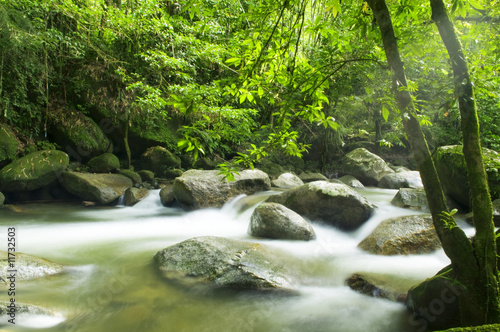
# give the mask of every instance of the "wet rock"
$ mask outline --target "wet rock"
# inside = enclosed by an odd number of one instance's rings
[[[132,206],[136,204],[145,198],[149,195],[149,191],[147,189],[143,189],[137,188],[133,187],[135,188],[129,188],[125,191],[124,198],[126,207],[127,206]]]
[[[132,182],[134,186],[137,186],[142,183],[142,179],[140,175],[138,173],[128,169],[124,169],[119,171],[119,174],[123,175],[129,178]]]
[[[186,287],[203,289],[212,288],[255,289],[259,290],[282,289],[291,289],[291,282],[285,273],[285,269],[278,256],[267,248],[260,244],[234,240],[218,237],[196,237],[166,248],[156,253],[154,261],[165,278],[178,282]]]
[[[160,194],[159,192],[161,202],[163,206],[168,207],[173,207],[177,205],[177,201],[176,201],[172,185],[168,185],[160,190]]]
[[[149,182],[151,183],[154,179],[154,172],[147,170],[142,170],[137,173],[140,175],[142,182]]]
[[[350,187],[344,184],[331,183],[324,181],[315,181],[286,191],[280,194],[269,197],[266,202],[272,202],[279,203],[296,212],[302,216],[310,220],[323,222],[344,230],[352,230],[357,228],[365,222],[372,214],[375,206],[369,202]]]
[[[317,181],[328,181],[328,178],[322,174],[320,173],[312,173],[302,172],[299,176],[300,179],[305,183],[307,183]]]
[[[372,254],[385,255],[398,255],[421,254],[430,253],[442,247],[435,230],[430,216],[416,215],[414,216],[406,216],[388,219],[383,221],[375,228],[371,234],[358,244],[358,247]]]
[[[155,146],[146,150],[146,151],[141,157],[141,162],[142,168],[152,171],[159,176],[163,175],[166,169],[171,168],[179,168],[181,164],[180,158],[165,148],[160,146]]]
[[[365,185],[376,186],[381,179],[386,175],[394,172],[383,159],[364,148],[358,148],[345,155],[342,160],[342,167],[345,174],[351,175],[357,178]]]
[[[301,240],[308,241],[315,238],[315,233],[311,225],[297,213],[280,204],[274,203],[262,203],[256,208],[252,214],[248,232],[252,236],[268,238],[292,240]]]
[[[69,158],[67,154],[61,151],[51,150],[45,150],[32,153],[16,160],[0,170],[0,189],[5,192],[30,191],[44,187],[55,181],[69,165]]]
[[[115,155],[111,153],[105,153],[91,159],[87,164],[89,172],[94,173],[113,173],[118,171],[120,167],[119,159]]]
[[[410,312],[414,322],[418,322],[420,327],[428,331],[444,330],[453,327],[460,326],[460,316],[458,295],[465,291],[455,279],[453,271],[450,266],[447,266],[436,274],[436,275],[413,287],[408,292],[406,305]]]
[[[271,181],[271,185],[278,188],[287,189],[299,186],[304,184],[302,180],[297,176],[295,174],[289,173],[283,173],[276,179]]]
[[[16,280],[26,280],[39,278],[59,273],[63,270],[63,265],[57,263],[52,261],[20,252],[16,252],[15,255]],[[8,253],[5,251],[0,251],[0,284],[6,284],[10,281],[6,279],[9,274],[8,270],[12,268],[9,266]]]
[[[426,194],[423,188],[421,189],[402,188],[398,192],[394,197],[391,202],[393,205],[404,208],[408,208],[418,210],[429,211],[429,209]]]
[[[455,145],[453,146],[445,146],[438,148],[433,155],[433,159],[445,194],[464,207],[470,207],[470,187],[467,175],[466,165],[462,150],[462,146]],[[493,200],[500,198],[500,174],[498,170],[500,167],[500,153],[486,148],[482,148],[483,154],[483,163],[488,176],[488,183],[491,195]]]
[[[389,165],[389,167],[395,171],[397,173],[402,172],[406,172],[411,171],[411,170],[404,166],[397,166]]]
[[[422,180],[418,171],[408,171],[404,172],[400,172],[385,175],[380,181],[378,185],[381,188],[395,189],[406,188],[423,188]]]
[[[95,174],[71,172],[68,171],[63,173],[61,177],[61,184],[71,193],[86,201],[95,201],[104,204],[110,203],[117,199],[125,193],[125,190],[133,186],[132,181],[126,176],[118,174]]]
[[[112,151],[112,143],[106,136],[101,129],[91,118],[84,115],[79,111],[64,109],[54,109],[47,113],[50,128],[48,132],[51,139],[59,145],[74,159],[78,161],[88,161],[93,157],[98,156],[104,153]]]
[[[373,297],[384,298],[393,301],[401,301],[406,298],[406,294],[410,288],[418,283],[418,280],[410,279],[404,279],[398,276],[385,274],[367,273],[355,273],[346,280],[346,284],[352,289],[360,293]]]
[[[364,188],[364,185],[357,179],[353,176],[349,175],[345,175],[338,179],[339,180],[343,183],[353,188]]]
[[[235,175],[235,180],[230,182],[225,179],[217,170],[190,170],[174,180],[173,187],[174,196],[182,207],[188,210],[211,207],[220,207],[230,199],[241,194],[249,195],[261,191],[269,190],[271,186],[269,178],[267,174],[259,170],[244,170]]]

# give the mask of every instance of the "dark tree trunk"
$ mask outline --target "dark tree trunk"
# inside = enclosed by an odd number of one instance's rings
[[[488,186],[487,177],[484,167],[480,142],[479,126],[473,86],[469,76],[468,68],[465,56],[462,50],[462,46],[442,0],[430,0],[432,11],[432,18],[436,25],[449,54],[454,75],[455,94],[458,98],[461,117],[461,125],[463,136],[463,151],[467,168],[470,186],[471,204],[474,215],[474,223],[476,230],[476,234],[474,242],[474,251],[477,262],[477,277],[472,281],[471,290],[471,299],[463,304],[468,307],[468,312],[462,311],[462,323],[469,325],[476,325],[500,322],[499,284],[498,279],[497,257],[491,199]]]
[[[397,43],[388,9],[384,0],[367,0],[381,31],[384,48],[393,76],[395,98],[402,116],[404,127],[418,167],[421,175],[435,227],[446,254],[450,259],[457,280],[473,292],[477,291],[473,289],[477,283],[478,271],[478,266],[473,247],[470,241],[465,234],[456,224],[453,217],[449,214],[442,188],[428,147],[418,121],[414,115],[416,111],[407,87],[404,68],[400,57]],[[467,301],[468,292],[464,292],[459,301],[463,304]]]

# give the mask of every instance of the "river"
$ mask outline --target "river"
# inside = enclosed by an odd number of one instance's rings
[[[342,232],[332,227],[313,223],[317,238],[310,242],[255,239],[246,233],[253,207],[271,193],[262,193],[248,197],[239,197],[219,209],[209,209],[187,212],[161,206],[158,191],[151,191],[149,196],[134,207],[111,207],[87,208],[72,204],[23,204],[21,214],[0,209],[0,250],[6,250],[7,227],[14,226],[17,232],[17,250],[52,260],[68,266],[64,273],[36,280],[18,281],[16,302],[36,304],[60,312],[59,316],[17,314],[16,325],[8,324],[0,325],[0,331],[90,331],[94,332],[127,331],[151,332],[156,331],[270,331],[403,332],[416,330],[403,304],[359,294],[345,286],[345,279],[355,272],[372,272],[392,275],[396,279],[422,280],[432,276],[450,262],[442,250],[426,255],[396,256],[378,256],[365,253],[357,248],[357,244],[383,220],[392,217],[420,213],[390,205],[390,201],[397,191],[393,190],[369,188],[359,192],[378,207],[374,215],[360,228],[353,232]],[[260,242],[283,251],[283,260],[297,272],[294,278],[298,292],[295,296],[255,292],[225,292],[208,296],[189,292],[165,282],[157,272],[151,260],[157,251],[192,237],[205,235],[218,236]],[[0,296],[0,300],[9,300],[5,289]]]

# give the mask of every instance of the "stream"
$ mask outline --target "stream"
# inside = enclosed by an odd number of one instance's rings
[[[273,193],[269,192],[235,198],[220,209],[209,209],[187,212],[161,206],[158,191],[151,191],[148,197],[133,207],[110,207],[88,208],[73,204],[21,204],[21,214],[0,209],[0,250],[7,250],[7,228],[15,226],[17,234],[16,251],[43,257],[68,266],[63,273],[40,279],[18,282],[16,286],[16,302],[34,304],[58,311],[60,316],[17,314],[15,325],[6,323],[6,316],[0,317],[0,331],[90,331],[94,332],[129,331],[151,332],[156,331],[273,331],[398,332],[415,331],[404,304],[362,295],[345,286],[345,280],[354,272],[370,272],[388,274],[398,278],[418,281],[432,276],[450,262],[442,250],[426,255],[396,256],[379,256],[367,254],[356,247],[383,219],[421,213],[393,206],[389,203],[398,190],[367,188],[358,191],[378,207],[374,215],[360,228],[353,232],[343,232],[329,226],[312,223],[317,236],[316,240],[307,242],[257,239],[247,235],[247,229],[251,214],[256,205]],[[218,236],[257,242],[279,249],[283,254],[283,260],[297,272],[293,277],[298,291],[296,295],[270,294],[266,292],[222,292],[206,296],[184,290],[163,280],[151,261],[156,252],[166,247],[190,238],[205,235]],[[0,300],[9,301],[5,288],[1,291]]]

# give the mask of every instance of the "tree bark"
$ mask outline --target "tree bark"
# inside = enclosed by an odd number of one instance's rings
[[[474,283],[474,291],[479,292],[476,296],[479,303],[472,303],[474,311],[463,315],[462,321],[468,324],[475,325],[500,322],[500,303],[496,245],[492,209],[491,197],[489,193],[487,178],[483,163],[476,104],[473,87],[469,74],[467,63],[460,41],[444,4],[442,0],[430,0],[432,11],[432,18],[436,25],[449,54],[454,75],[455,94],[458,98],[461,117],[461,125],[463,136],[463,151],[467,168],[470,186],[471,204],[474,215],[474,223],[476,230],[476,236],[474,242],[474,251],[477,261],[478,277]]]
[[[471,285],[477,276],[477,265],[472,244],[465,234],[456,224],[454,219],[448,211],[445,198],[435,166],[429,149],[418,120],[415,116],[416,110],[408,90],[403,63],[400,57],[396,38],[394,32],[390,15],[385,0],[367,0],[369,5],[379,26],[387,59],[392,71],[395,97],[400,112],[402,116],[403,124],[419,171],[421,175],[433,220],[434,225],[446,255],[450,258],[452,267],[459,282],[466,286]]]

